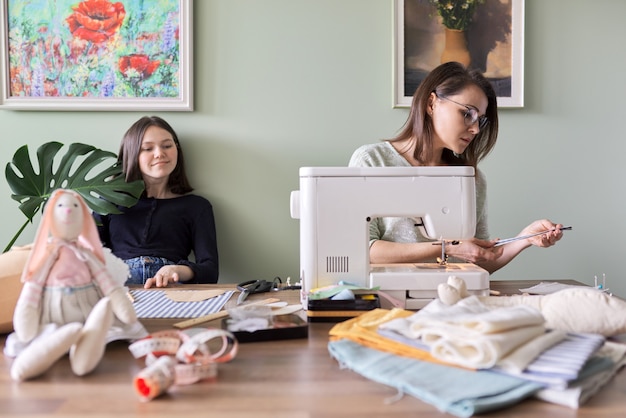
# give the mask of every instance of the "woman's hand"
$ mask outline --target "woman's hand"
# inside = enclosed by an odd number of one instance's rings
[[[495,241],[474,238],[462,241],[456,245],[446,245],[446,255],[463,260],[467,262],[478,264],[487,261],[493,261],[497,259],[502,255],[503,249],[502,247],[494,247]]]
[[[528,235],[538,233],[544,231],[550,231],[543,234],[528,238],[527,237],[527,242],[538,247],[549,247],[553,245],[562,238],[563,233],[560,228],[562,228],[563,224],[556,224],[546,219],[535,221],[521,231],[520,235]]]
[[[143,287],[147,289],[153,286],[156,287],[166,287],[171,283],[175,283],[190,280],[193,276],[193,271],[188,266],[180,265],[165,265],[158,270],[154,277],[147,279]]]

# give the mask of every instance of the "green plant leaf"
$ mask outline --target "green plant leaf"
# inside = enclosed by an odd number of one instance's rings
[[[134,205],[144,190],[144,181],[126,182],[122,173],[122,168],[115,154],[81,143],[70,143],[67,151],[55,166],[56,157],[64,144],[57,142],[49,142],[40,146],[37,151],[38,172],[33,166],[27,146],[20,147],[15,153],[11,162],[6,165],[5,174],[9,186],[13,192],[11,198],[19,203],[19,208],[28,219],[26,223],[32,222],[34,217],[41,209],[54,190],[61,188],[74,190],[81,195],[91,210],[101,215],[121,213],[116,206],[130,207]],[[4,251],[10,248],[24,229],[23,225]]]

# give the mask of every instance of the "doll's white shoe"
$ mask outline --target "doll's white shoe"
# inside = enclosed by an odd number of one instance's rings
[[[82,376],[90,372],[97,367],[103,356],[106,346],[106,340],[107,334],[113,323],[113,313],[109,299],[105,297],[96,304],[87,318],[81,332],[80,339],[70,348],[70,361],[72,370],[77,376]]]
[[[17,381],[23,381],[38,376],[46,371],[59,359],[69,351],[71,346],[81,337],[82,323],[71,323],[63,326],[51,333],[43,335],[34,339],[15,359],[11,367],[11,377]]]

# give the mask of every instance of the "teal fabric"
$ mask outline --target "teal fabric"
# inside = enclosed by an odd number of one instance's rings
[[[372,349],[346,339],[329,342],[328,348],[330,353],[339,363],[341,367],[347,368],[371,380],[396,388],[402,393],[411,395],[434,406],[440,410],[461,417],[469,417],[473,415],[501,409],[514,404],[532,395],[543,387],[539,384],[489,371],[473,371],[421,361]]]

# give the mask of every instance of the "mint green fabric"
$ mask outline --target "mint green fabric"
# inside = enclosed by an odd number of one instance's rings
[[[434,406],[440,410],[461,417],[469,417],[473,415],[501,409],[514,404],[532,395],[543,387],[539,384],[517,378],[488,371],[473,371],[416,360],[387,353],[369,348],[349,340],[343,339],[329,342],[328,347],[331,356],[336,359],[341,367],[347,368],[369,379],[395,388],[402,393],[411,395]]]

